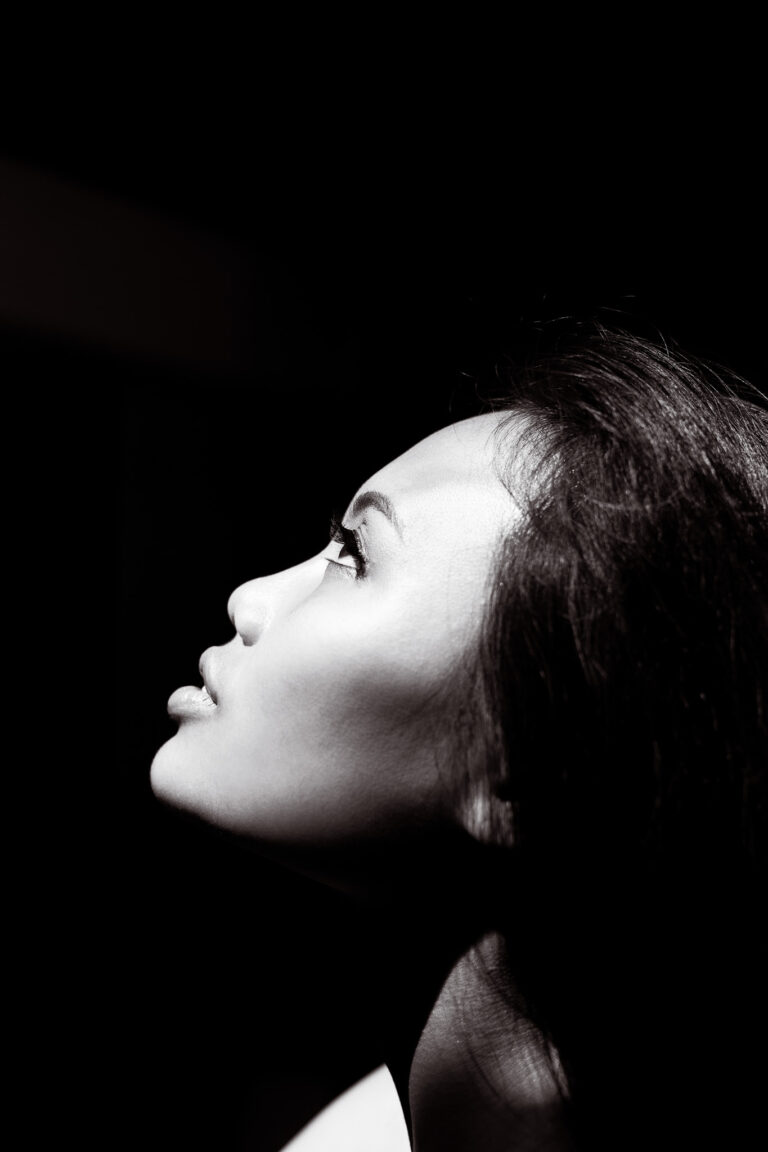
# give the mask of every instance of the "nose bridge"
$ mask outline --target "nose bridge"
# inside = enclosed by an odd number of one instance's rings
[[[230,620],[243,641],[246,645],[255,643],[274,618],[290,610],[313,590],[321,580],[324,567],[321,557],[315,557],[293,567],[271,575],[256,578],[241,585],[230,595],[227,608]]]

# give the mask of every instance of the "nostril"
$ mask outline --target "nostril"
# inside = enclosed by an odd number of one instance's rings
[[[255,644],[258,640],[263,630],[263,618],[255,616],[247,616],[244,614],[240,614],[235,623],[236,632],[242,641],[243,645],[247,647]]]

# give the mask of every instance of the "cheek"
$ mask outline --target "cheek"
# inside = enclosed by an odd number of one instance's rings
[[[338,611],[307,610],[294,616],[272,635],[264,638],[263,650],[258,654],[268,683],[264,686],[269,699],[283,700],[287,715],[306,714],[322,725],[376,720],[381,717],[393,728],[423,713],[444,680],[451,662],[448,633],[426,618],[426,609],[413,608],[399,600],[354,594]]]
[[[440,719],[433,664],[410,633],[371,623],[371,614],[362,607],[347,612],[341,623],[303,612],[273,632],[247,653],[252,662],[239,680],[237,696],[216,720],[224,746],[219,766],[220,804],[233,800],[230,817],[251,834],[316,842],[366,830],[366,835],[418,820],[440,808],[440,780],[436,765],[435,738]]]

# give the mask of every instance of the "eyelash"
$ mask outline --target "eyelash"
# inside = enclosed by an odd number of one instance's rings
[[[331,519],[330,532],[330,541],[343,545],[354,561],[355,569],[355,579],[361,579],[365,577],[368,566],[368,561],[357,532],[344,526],[338,514],[333,514]],[[330,561],[340,567],[349,568],[349,566],[336,561]]]

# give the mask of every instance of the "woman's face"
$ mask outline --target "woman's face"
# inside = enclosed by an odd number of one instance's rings
[[[156,753],[151,776],[153,790],[164,800],[260,843],[263,849],[344,886],[364,851],[376,847],[384,860],[415,837],[427,844],[429,835],[456,824],[445,774],[451,767],[440,755],[441,733],[448,733],[451,719],[444,689],[463,658],[471,652],[483,615],[495,546],[518,513],[494,466],[495,431],[501,417],[491,414],[460,422],[430,436],[375,474],[359,491],[344,516],[346,543],[335,541],[299,566],[243,584],[230,597],[229,610],[235,633],[230,643],[205,651],[200,666],[207,690],[182,687],[169,699],[169,712],[179,723],[178,732]]]

